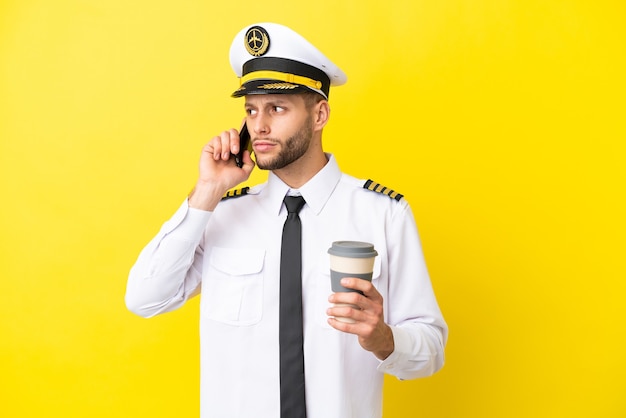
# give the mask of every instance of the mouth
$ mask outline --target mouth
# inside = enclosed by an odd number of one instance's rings
[[[261,153],[266,152],[272,150],[276,145],[277,147],[278,143],[270,140],[266,140],[265,139],[261,140],[254,140],[252,144],[255,153]]]

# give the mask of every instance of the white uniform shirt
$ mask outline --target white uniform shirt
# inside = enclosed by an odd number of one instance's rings
[[[405,200],[397,201],[383,194],[364,189],[364,181],[342,174],[333,156],[328,154],[329,163],[299,190],[307,202],[299,214],[302,222],[304,344],[307,412],[309,418],[358,418],[381,417],[383,372],[408,379],[431,375],[443,366],[447,328],[432,290],[412,212]],[[275,418],[280,415],[279,376],[279,267],[282,229],[287,213],[282,201],[290,188],[271,172],[267,182],[251,189],[247,195],[223,200],[212,213],[189,208],[186,201],[142,252],[130,273],[126,296],[127,307],[139,315],[147,317],[173,310],[183,305],[197,287],[201,285],[201,418]],[[360,346],[356,336],[335,330],[327,324],[328,297],[331,293],[328,248],[338,240],[366,241],[374,244],[377,254],[372,282],[384,298],[384,318],[393,330],[395,351],[382,362]]]

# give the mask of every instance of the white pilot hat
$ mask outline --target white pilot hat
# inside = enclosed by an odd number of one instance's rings
[[[232,97],[239,97],[251,94],[297,93],[309,90],[315,91],[328,99],[330,86],[338,86],[344,84],[347,80],[346,74],[333,63],[313,45],[300,35],[289,28],[275,23],[258,23],[244,28],[235,36],[230,49],[230,63],[235,73],[240,80],[240,88],[233,93]]]

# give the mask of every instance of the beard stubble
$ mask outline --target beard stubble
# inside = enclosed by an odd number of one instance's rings
[[[310,114],[297,132],[282,143],[282,147],[278,155],[270,159],[266,160],[260,159],[257,155],[256,162],[258,168],[266,170],[279,170],[293,163],[303,156],[307,151],[310,145],[313,136],[312,117]],[[271,140],[280,143],[277,139],[268,138]]]

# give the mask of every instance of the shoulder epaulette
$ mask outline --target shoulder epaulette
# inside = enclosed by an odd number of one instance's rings
[[[365,182],[363,188],[376,192],[384,194],[395,200],[400,201],[403,197],[403,195],[396,192],[388,188],[377,183],[370,179]]]
[[[251,187],[244,187],[240,189],[238,189],[230,190],[224,194],[221,200],[225,200],[228,199],[242,196],[247,195],[250,188]]]

